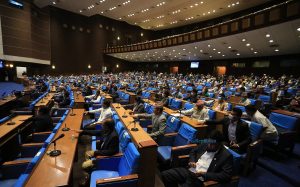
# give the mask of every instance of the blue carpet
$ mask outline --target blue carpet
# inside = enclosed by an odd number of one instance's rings
[[[254,187],[252,186],[259,187],[292,187],[294,186],[284,180],[275,175],[263,168],[259,166],[256,167],[256,168],[249,176],[245,177],[241,177],[239,183],[239,187]]]
[[[285,180],[292,184],[293,184],[296,186],[300,186],[300,167],[299,169],[300,164],[300,160],[292,158],[284,159],[283,159],[279,161],[264,157],[260,157],[262,158],[259,158],[258,162],[260,166],[266,169]]]
[[[0,98],[4,97],[10,94],[14,91],[22,91],[24,90],[24,86],[22,84],[18,84],[13,82],[0,82]]]

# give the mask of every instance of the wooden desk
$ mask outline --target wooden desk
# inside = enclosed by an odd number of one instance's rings
[[[58,137],[60,134],[64,133],[65,135],[62,139],[58,140],[56,146],[58,150],[61,150],[62,154],[56,157],[51,157],[45,153],[41,159],[32,172],[25,186],[30,187],[42,187],[67,186],[71,186],[70,182],[72,181],[72,171],[73,161],[75,157],[78,140],[78,134],[74,133],[70,131],[64,131],[60,130],[64,127],[65,122],[69,128],[74,129],[80,129],[84,111],[84,109],[74,109],[73,112],[76,116],[70,116],[70,112],[65,120],[62,125],[57,132],[54,138]],[[50,144],[47,149],[46,152],[53,150],[53,144]],[[75,135],[75,138],[72,138],[72,134]]]
[[[78,93],[74,91],[73,93],[74,95],[74,101],[75,103],[74,108],[79,108],[83,109],[84,108],[85,100],[83,95],[81,94],[83,93]]]
[[[15,100],[17,98],[13,95],[10,95],[5,97],[1,99],[0,100],[0,106],[4,105],[10,102]]]
[[[55,93],[57,90],[56,86],[51,86],[50,91],[51,92]]]
[[[18,129],[20,129],[24,123],[24,121],[32,117],[32,115],[16,115],[18,116],[14,116],[11,120],[9,120],[4,123],[0,124],[0,145],[1,147],[3,143],[5,143],[7,136],[7,135],[11,135],[13,132],[13,134],[18,133]],[[8,125],[9,121],[10,123],[11,121],[16,123],[13,125]]]
[[[300,119],[300,113],[292,112],[285,110],[277,109],[279,110],[273,110],[271,111],[277,113],[290,116],[295,117],[299,119]]]
[[[146,133],[137,121],[136,124],[136,128],[138,128],[138,131],[133,131],[130,129],[134,127],[133,118],[129,116],[128,111],[123,108],[124,107],[116,108],[120,105],[116,103],[113,103],[112,106],[114,108],[120,119],[123,123],[125,128],[130,135],[132,139],[132,140],[138,149],[141,156],[140,161],[140,167],[138,171],[139,179],[139,187],[153,187],[155,183],[155,175],[157,156],[157,145],[155,141],[151,138],[147,132]],[[124,113],[128,116],[127,117],[123,117]]]
[[[40,101],[35,104],[35,108],[38,108],[44,106],[48,106],[52,101],[52,99],[54,95],[54,93],[47,93],[49,94],[45,95],[45,97],[40,100]]]

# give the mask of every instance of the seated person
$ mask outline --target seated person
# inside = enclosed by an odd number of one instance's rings
[[[241,154],[245,153],[247,150],[248,145],[251,143],[251,138],[248,124],[245,122],[241,120],[242,112],[242,110],[238,108],[233,108],[232,113],[227,117],[222,118],[224,119],[218,120],[210,120],[206,121],[206,124],[209,125],[218,124],[222,124],[223,133],[224,137],[224,144],[228,146],[233,150]]]
[[[162,93],[162,97],[160,101],[163,105],[164,107],[168,107],[168,103],[170,94],[169,90],[165,90],[163,94]]]
[[[70,95],[69,92],[65,91],[63,97],[62,101],[58,102],[58,106],[61,108],[64,108],[68,106],[69,104],[70,106],[71,101],[69,95]]]
[[[95,94],[93,95],[85,96],[86,101],[87,100],[90,100],[91,103],[99,103],[101,98],[100,91],[101,90],[97,90]]]
[[[248,97],[248,93],[247,92],[243,92],[241,95],[242,98],[241,99],[239,103],[242,105],[246,106],[251,104],[250,98],[249,100]]]
[[[205,108],[204,107],[205,102],[201,100],[198,100],[194,108],[188,109],[190,110],[185,110],[181,111],[182,114],[191,116],[191,118],[195,119],[202,123],[209,119],[208,110],[209,112],[209,110]]]
[[[189,169],[183,167],[177,168],[173,168],[162,172],[161,176],[165,187],[176,187],[180,184],[185,187],[198,187],[203,186],[204,181],[212,180],[216,181],[220,183],[224,183],[230,181],[232,175],[233,169],[233,159],[232,155],[228,151],[222,144],[223,137],[221,132],[217,131],[212,131],[209,136],[209,140],[207,144],[199,144],[196,148],[191,151],[189,161]]]
[[[214,104],[212,108],[213,110],[222,111],[227,111],[228,109],[228,104],[229,103],[225,102],[225,96],[226,95],[223,94],[219,95],[218,99],[215,103],[214,101]]]
[[[270,120],[257,110],[255,106],[249,105],[248,105],[244,108],[246,108],[246,112],[249,117],[250,117],[251,121],[258,123],[262,125],[263,125],[264,130],[261,135],[260,138],[266,141],[274,141],[278,140],[278,132],[276,128],[271,122]]]
[[[14,102],[14,105],[15,109],[20,110],[21,110],[29,106],[29,104],[25,97],[26,96],[23,96],[22,92],[18,91],[14,92],[14,94],[16,98]]]
[[[112,117],[112,111],[110,106],[111,102],[107,99],[106,99],[103,101],[102,108],[97,109],[85,112],[85,114],[91,114],[100,113],[100,116],[97,121],[87,125],[83,128],[88,129],[95,129],[96,124],[101,124],[104,120]]]
[[[195,89],[193,89],[189,95],[188,93],[188,96],[183,99],[189,101],[192,103],[196,103],[198,101],[197,90]]]
[[[93,95],[93,94],[92,90],[90,86],[85,86],[87,87],[83,89],[82,93],[84,96],[88,96]]]
[[[40,108],[38,112],[38,115],[32,118],[33,122],[33,126],[34,132],[40,132],[51,131],[53,128],[53,121],[50,115],[50,111],[48,107],[44,106]]]
[[[132,115],[133,118],[137,118],[152,119],[152,130],[150,134],[149,134],[153,139],[153,140],[157,141],[165,134],[166,124],[166,118],[164,114],[163,113],[163,106],[161,103],[157,103],[155,104],[154,113],[152,114],[136,114]]]
[[[145,113],[144,106],[144,102],[140,96],[136,96],[138,97],[135,97],[135,103],[133,104],[124,105],[122,106],[126,109],[131,109],[133,110],[129,113],[132,114],[138,114]]]
[[[83,181],[81,182],[84,187],[89,180],[89,174],[91,170],[94,166],[95,164],[94,160],[92,160],[93,157],[102,156],[110,156],[115,154],[119,152],[119,140],[117,132],[115,130],[115,124],[113,120],[111,119],[107,119],[103,121],[103,129],[101,130],[73,130],[72,128],[72,131],[85,135],[96,136],[101,137],[102,141],[97,141],[96,146],[97,150],[96,151],[92,150],[88,151],[85,153],[85,157],[86,161],[83,162],[82,167],[87,173]]]

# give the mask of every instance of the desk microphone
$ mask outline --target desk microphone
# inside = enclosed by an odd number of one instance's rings
[[[63,130],[61,131],[69,131],[71,129],[69,128],[68,128],[66,123],[65,122],[65,127],[61,129]]]
[[[70,116],[75,116],[77,114],[73,113],[73,108],[71,108],[71,112]]]
[[[140,129],[136,128],[136,120],[134,120],[133,123],[134,123],[134,127],[130,129],[132,130],[130,131],[138,131]]]
[[[179,109],[179,117],[180,119],[183,118],[181,112],[183,110]]]
[[[127,118],[128,116],[127,117],[125,110],[124,113],[122,116],[123,118]]]
[[[52,157],[55,157],[60,155],[61,153],[61,151],[60,150],[56,150],[56,141],[64,137],[66,135],[64,134],[60,134],[58,137],[51,142],[52,143],[54,144],[54,150],[53,150],[48,154]]]
[[[119,109],[120,108],[120,104],[119,102],[116,108]]]
[[[15,124],[14,120],[13,122],[11,117],[10,120],[7,124],[8,125],[14,125]]]

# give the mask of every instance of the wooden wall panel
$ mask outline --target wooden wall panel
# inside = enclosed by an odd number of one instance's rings
[[[263,14],[257,14],[259,15],[255,15],[254,19],[254,23],[256,27],[257,26],[264,24],[265,15]]]

